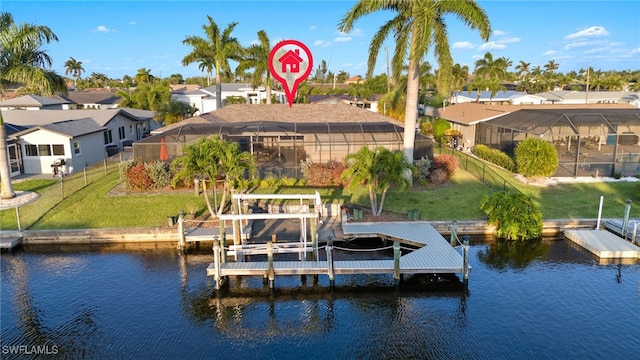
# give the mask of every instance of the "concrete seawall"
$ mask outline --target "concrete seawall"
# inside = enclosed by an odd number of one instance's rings
[[[170,228],[141,228],[119,229],[79,229],[57,230],[26,230],[21,233],[23,245],[79,244],[143,243],[168,242],[178,242],[178,231],[176,226]],[[556,219],[554,220],[545,220],[544,225],[543,236],[558,236],[566,229],[594,229],[598,219]],[[487,225],[486,221],[457,221],[457,232],[459,236],[466,235],[489,236],[494,233],[496,227]],[[452,221],[428,221],[441,235],[450,235]],[[3,232],[2,237],[9,233]]]

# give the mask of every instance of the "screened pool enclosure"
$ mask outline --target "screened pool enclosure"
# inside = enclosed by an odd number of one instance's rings
[[[300,162],[326,163],[330,161],[342,161],[347,154],[356,152],[364,145],[371,147],[382,146],[390,150],[403,150],[403,127],[387,122],[364,122],[360,123],[350,122],[328,123],[324,122],[306,123],[267,121],[220,123],[212,124],[187,124],[134,143],[134,159],[147,162],[160,159],[170,161],[182,155],[184,146],[195,143],[203,136],[217,135],[228,141],[238,142],[242,150],[249,152],[255,156],[259,176],[263,178],[268,176],[301,178]],[[433,157],[433,144],[431,139],[416,133],[414,159],[424,156]]]
[[[558,153],[559,163],[555,176],[635,176],[640,174],[640,109],[539,109],[524,109],[477,125],[476,136],[476,144],[482,144],[502,150],[512,155],[518,143],[528,137],[537,137],[553,143]]]

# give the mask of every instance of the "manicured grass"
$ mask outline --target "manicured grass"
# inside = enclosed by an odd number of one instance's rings
[[[118,185],[119,176],[116,171],[66,198],[33,225],[30,229],[115,228],[158,227],[167,226],[167,216],[177,215],[181,209],[186,212],[190,203],[196,205],[201,213],[207,212],[204,198],[189,192],[146,194],[108,195],[109,191]],[[544,219],[597,218],[600,196],[604,196],[602,218],[621,218],[624,214],[625,200],[630,199],[635,200],[635,190],[640,184],[633,182],[614,182],[571,184],[563,184],[550,187],[539,187],[518,183],[507,173],[504,178],[529,196],[540,206]],[[482,220],[486,218],[479,208],[483,196],[489,195],[494,191],[464,170],[459,169],[451,181],[443,185],[430,185],[424,188],[418,187],[402,192],[391,190],[387,196],[384,206],[384,210],[406,214],[409,209],[419,209],[420,220]],[[311,193],[318,189],[324,202],[357,204],[366,207],[370,207],[367,189],[362,187],[352,191],[339,188],[310,188],[282,187],[275,189],[259,189],[254,192],[267,193]],[[16,184],[16,190],[31,190],[40,191],[53,183],[49,180],[33,180]],[[15,228],[15,210],[0,211],[0,228],[10,230]],[[640,209],[636,204],[632,204],[630,217],[640,217]]]

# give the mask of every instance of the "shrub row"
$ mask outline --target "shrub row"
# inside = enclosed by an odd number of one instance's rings
[[[477,144],[474,148],[474,154],[478,157],[485,160],[497,165],[509,171],[514,172],[516,171],[516,166],[515,162],[509,155],[502,151],[497,149],[491,148],[485,145],[481,144]]]

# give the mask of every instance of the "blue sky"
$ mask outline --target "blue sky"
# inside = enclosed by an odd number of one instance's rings
[[[16,23],[29,23],[49,26],[59,38],[59,42],[50,44],[45,48],[54,61],[53,70],[64,75],[64,63],[71,57],[83,63],[85,77],[93,73],[104,73],[112,79],[134,74],[141,68],[150,69],[153,75],[165,77],[177,73],[187,77],[204,75],[195,64],[184,68],[180,61],[191,49],[181,42],[190,35],[205,36],[201,26],[207,23],[207,14],[223,29],[229,22],[238,22],[234,34],[243,45],[247,46],[257,39],[256,31],[265,30],[274,46],[278,40],[293,39],[303,42],[311,49],[316,66],[322,59],[327,62],[329,70],[336,72],[343,70],[352,75],[365,75],[369,43],[379,26],[392,16],[388,13],[372,14],[356,22],[354,30],[348,34],[338,32],[337,25],[340,19],[356,2],[345,0],[289,1],[157,1],[24,1],[1,0],[0,11],[12,13]],[[478,1],[488,14],[493,32],[488,42],[482,41],[477,31],[470,30],[456,18],[449,18],[447,23],[454,61],[473,69],[475,61],[489,51],[496,57],[504,56],[517,65],[521,60],[542,67],[552,59],[558,64],[560,72],[576,71],[590,66],[597,70],[640,70],[640,1],[516,1]],[[384,73],[387,68],[384,49],[380,52],[374,74]],[[390,38],[387,45],[391,55],[394,45]]]

